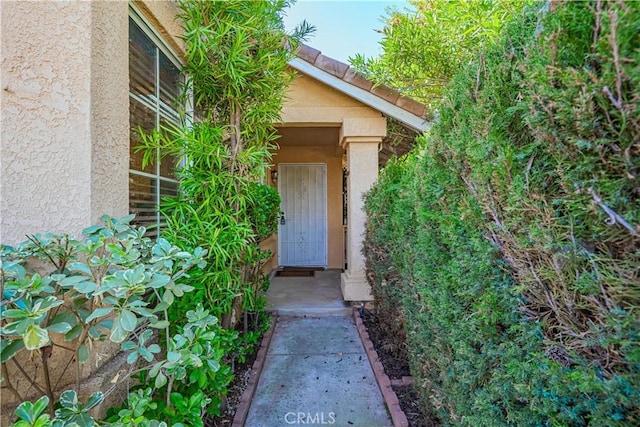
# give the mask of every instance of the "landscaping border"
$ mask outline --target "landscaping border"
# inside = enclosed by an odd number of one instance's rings
[[[257,386],[265,361],[266,357],[278,320],[278,311],[273,311],[272,314],[271,324],[268,331],[264,335],[258,353],[250,371],[246,389],[243,393],[235,414],[233,420],[232,427],[244,427],[253,397],[255,393]]]
[[[364,325],[358,309],[354,307],[353,312],[353,318],[370,364],[374,372],[375,377],[395,427],[408,427],[408,420],[404,412],[400,406],[398,398],[392,387],[392,383],[388,376],[384,371],[384,368],[370,339],[369,334]],[[403,376],[403,381],[406,379]]]

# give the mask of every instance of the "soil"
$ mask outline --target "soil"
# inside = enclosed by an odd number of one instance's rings
[[[365,310],[362,315],[363,322],[368,332],[375,349],[387,375],[391,380],[398,379],[411,375],[407,358],[406,351],[402,351],[398,350],[397,337],[389,335],[388,331],[384,330],[375,311]],[[440,424],[426,416],[423,413],[419,405],[417,394],[413,386],[395,386],[391,385],[398,398],[400,405],[408,420],[410,427],[434,427]]]
[[[228,427],[232,425],[235,414],[243,394],[246,389],[252,366],[256,358],[262,337],[260,337],[252,354],[247,356],[245,362],[240,364],[236,364],[234,372],[234,378],[228,389],[226,398],[220,416],[212,417],[205,420],[205,427]]]
[[[396,341],[395,337],[390,337],[383,329],[375,311],[364,310],[362,317],[363,322],[367,329],[371,340],[387,375],[392,380],[410,376],[409,366],[406,356],[406,352],[394,351],[397,346],[388,344]],[[253,353],[247,357],[245,363],[235,365],[234,379],[229,387],[224,406],[220,416],[205,419],[205,427],[230,427],[243,394],[247,386],[249,375],[257,354],[261,337]],[[440,424],[425,416],[420,409],[418,398],[413,386],[393,386],[401,407],[409,422],[409,427],[435,427]]]

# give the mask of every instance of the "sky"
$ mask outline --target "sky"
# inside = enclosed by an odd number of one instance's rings
[[[288,10],[284,22],[288,31],[292,29],[305,18],[309,24],[316,26],[316,30],[304,43],[319,50],[325,55],[348,64],[348,58],[358,53],[363,54],[368,57],[377,56],[380,52],[379,42],[382,35],[373,30],[383,29],[383,16],[387,16],[384,10],[388,7],[395,7],[401,10],[410,5],[405,1],[397,0],[299,0]]]

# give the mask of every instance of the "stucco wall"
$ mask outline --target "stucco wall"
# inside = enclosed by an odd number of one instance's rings
[[[381,113],[338,91],[299,72],[295,79],[288,89],[286,102],[282,111],[282,122],[289,126],[299,126],[307,124],[316,126],[321,125],[327,125],[332,126],[341,125],[345,117],[359,117],[368,118],[381,117]]]
[[[128,28],[129,6],[128,1],[0,1],[0,84],[2,92],[0,105],[0,243],[13,244],[23,241],[27,234],[50,231],[77,234],[105,213],[115,216],[127,215],[128,209],[129,125]],[[166,1],[136,2],[147,19],[180,56],[179,24],[174,20],[176,9],[172,2]],[[117,351],[117,346],[95,347],[95,354],[99,353],[100,363],[93,359],[82,367],[81,377],[92,376],[80,387],[83,394],[110,382],[120,361],[109,358]],[[61,388],[76,377],[63,370],[68,357],[56,348],[49,363],[55,377],[62,373]],[[3,423],[12,412],[2,409]],[[2,392],[2,404],[13,396]],[[22,380],[21,392],[30,387]],[[26,370],[31,365],[25,360],[22,365]]]
[[[344,235],[342,221],[342,152],[335,147],[337,146],[281,146],[271,162],[276,166],[280,163],[325,163],[327,167],[327,211],[328,239],[327,243],[328,251],[328,268],[339,269],[344,268]],[[265,246],[273,251],[274,256],[271,260],[271,268],[277,267],[277,238],[265,242]]]
[[[90,223],[96,223],[104,213],[114,216],[126,215],[128,211],[129,126],[128,67],[128,7],[124,7],[123,2],[91,2],[93,14],[91,48],[91,100],[90,104],[91,142],[91,190]]]
[[[75,231],[90,224],[91,172],[91,124],[90,116],[92,14],[92,3],[58,2],[2,2],[1,20],[2,44],[1,83],[2,87],[1,118],[2,132],[0,190],[0,242],[13,243],[24,240],[24,234],[45,231]]]
[[[103,214],[120,216],[128,214],[128,178],[129,126],[128,103],[128,26],[129,4],[125,1],[95,1],[89,2],[67,1],[43,2],[2,1],[0,5],[2,40],[2,51],[0,80],[2,88],[0,125],[1,129],[0,164],[0,243],[11,244],[22,242],[27,234],[46,231],[78,233],[85,227],[98,221]],[[135,4],[178,55],[182,54],[182,43],[179,38],[180,26],[175,17],[177,11],[173,3],[166,1],[139,1]]]

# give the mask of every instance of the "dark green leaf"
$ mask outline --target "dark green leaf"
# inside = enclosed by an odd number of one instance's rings
[[[11,341],[7,340],[2,340],[2,348],[0,354],[0,363],[5,363],[19,351],[24,347],[24,341],[21,339]]]

